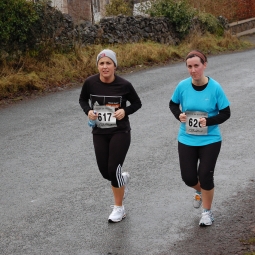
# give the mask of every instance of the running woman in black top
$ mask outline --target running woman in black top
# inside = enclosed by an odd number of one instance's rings
[[[82,88],[79,101],[81,107],[90,120],[95,120],[95,125],[92,130],[95,153],[98,167],[103,177],[111,182],[112,189],[114,197],[114,203],[113,210],[108,219],[109,222],[118,222],[126,217],[125,209],[123,204],[123,200],[127,194],[127,187],[130,177],[129,172],[122,172],[122,167],[130,145],[131,137],[130,133],[131,129],[128,115],[132,114],[138,110],[142,105],[140,99],[131,83],[115,74],[117,63],[116,54],[112,50],[106,49],[97,54],[97,66],[99,73],[95,75],[88,77],[85,81]],[[128,101],[130,104],[126,105]]]

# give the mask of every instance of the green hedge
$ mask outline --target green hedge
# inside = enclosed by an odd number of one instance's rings
[[[35,10],[33,2],[28,1],[24,0],[1,0],[0,3],[0,49],[8,52],[18,50],[23,50],[31,44],[33,40],[31,41],[33,36],[29,33],[31,29],[35,23],[38,19],[38,15]]]
[[[48,57],[56,48],[55,38],[61,33],[63,25],[63,14],[58,10],[50,6],[46,0],[42,0],[35,3],[33,1],[21,0],[0,0],[0,60],[7,56],[11,56],[12,59],[24,53],[28,53],[40,57]]]
[[[153,1],[151,6],[147,11],[147,13],[151,15],[152,17],[156,17],[163,16],[168,18],[175,28],[176,32],[179,33],[179,34],[181,38],[187,34],[188,34],[189,30],[190,30],[192,18],[194,17],[195,13],[194,9],[189,5],[187,0],[182,0],[178,1],[174,0],[155,0],[157,1]]]

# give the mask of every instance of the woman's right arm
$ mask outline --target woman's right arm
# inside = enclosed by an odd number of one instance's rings
[[[172,100],[170,100],[169,105],[169,107],[171,111],[175,117],[176,119],[180,121],[179,117],[181,113],[182,113],[180,109],[179,104],[174,103]]]
[[[89,104],[90,94],[88,90],[88,85],[85,80],[82,88],[79,99],[79,103],[81,107],[87,116],[90,110],[92,110]]]

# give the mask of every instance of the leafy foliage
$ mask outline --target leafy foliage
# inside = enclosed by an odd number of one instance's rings
[[[191,21],[195,14],[195,10],[189,5],[187,0],[154,0],[156,1],[152,2],[151,7],[146,11],[151,17],[162,16],[167,17],[174,26],[176,30],[180,35],[180,37],[182,37],[188,33],[191,25]]]
[[[38,19],[38,15],[33,7],[33,3],[29,1],[23,0],[1,0],[0,3],[0,50],[4,49],[8,51],[18,49],[23,50],[24,48],[29,42],[31,38],[30,30]],[[24,47],[20,49],[20,45],[21,43]]]
[[[33,1],[21,0],[0,0],[0,50],[1,54],[0,59],[2,61],[7,58],[19,58],[22,54],[27,53],[35,57],[48,58],[57,48],[64,47],[56,44],[55,40],[61,33],[63,29],[63,14],[55,8],[51,7],[48,0],[39,0],[34,3]]]
[[[111,0],[111,1],[108,5],[107,4],[105,8],[106,14],[106,16],[116,16],[120,14],[128,16],[132,16],[133,15],[133,11],[129,4],[124,0]]]
[[[211,14],[202,12],[199,12],[197,17],[199,22],[202,29],[203,30],[207,31],[212,34],[215,34],[219,36],[222,36],[224,32],[224,29],[222,24],[221,21]]]
[[[193,7],[208,13],[210,13],[216,17],[221,16],[225,17],[227,18],[229,22],[233,22],[242,20],[250,18],[253,18],[255,13],[255,1],[253,0],[230,0],[232,1],[226,0],[189,0],[190,5],[194,6]]]
[[[58,48],[55,42],[55,39],[62,31],[63,14],[58,10],[54,8],[49,5],[47,0],[40,0],[34,4],[34,8],[38,16],[38,20],[31,29],[31,32],[35,41],[34,47],[29,49],[35,50],[33,54],[43,58],[48,57]]]

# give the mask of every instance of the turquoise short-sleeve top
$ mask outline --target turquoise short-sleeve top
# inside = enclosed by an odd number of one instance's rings
[[[192,79],[193,78],[189,77],[178,84],[172,96],[171,100],[175,103],[181,105],[182,112],[191,111],[199,111],[208,113],[208,117],[214,116],[218,114],[220,109],[221,110],[225,108],[230,105],[230,103],[225,94],[220,84],[216,81],[209,77],[208,84],[204,90],[200,91],[195,90],[192,85]],[[178,141],[184,144],[192,146],[201,146],[217,142],[222,140],[220,129],[218,125],[209,126],[208,131],[206,135],[195,135],[186,133],[186,127],[185,123],[181,123],[178,135]]]

